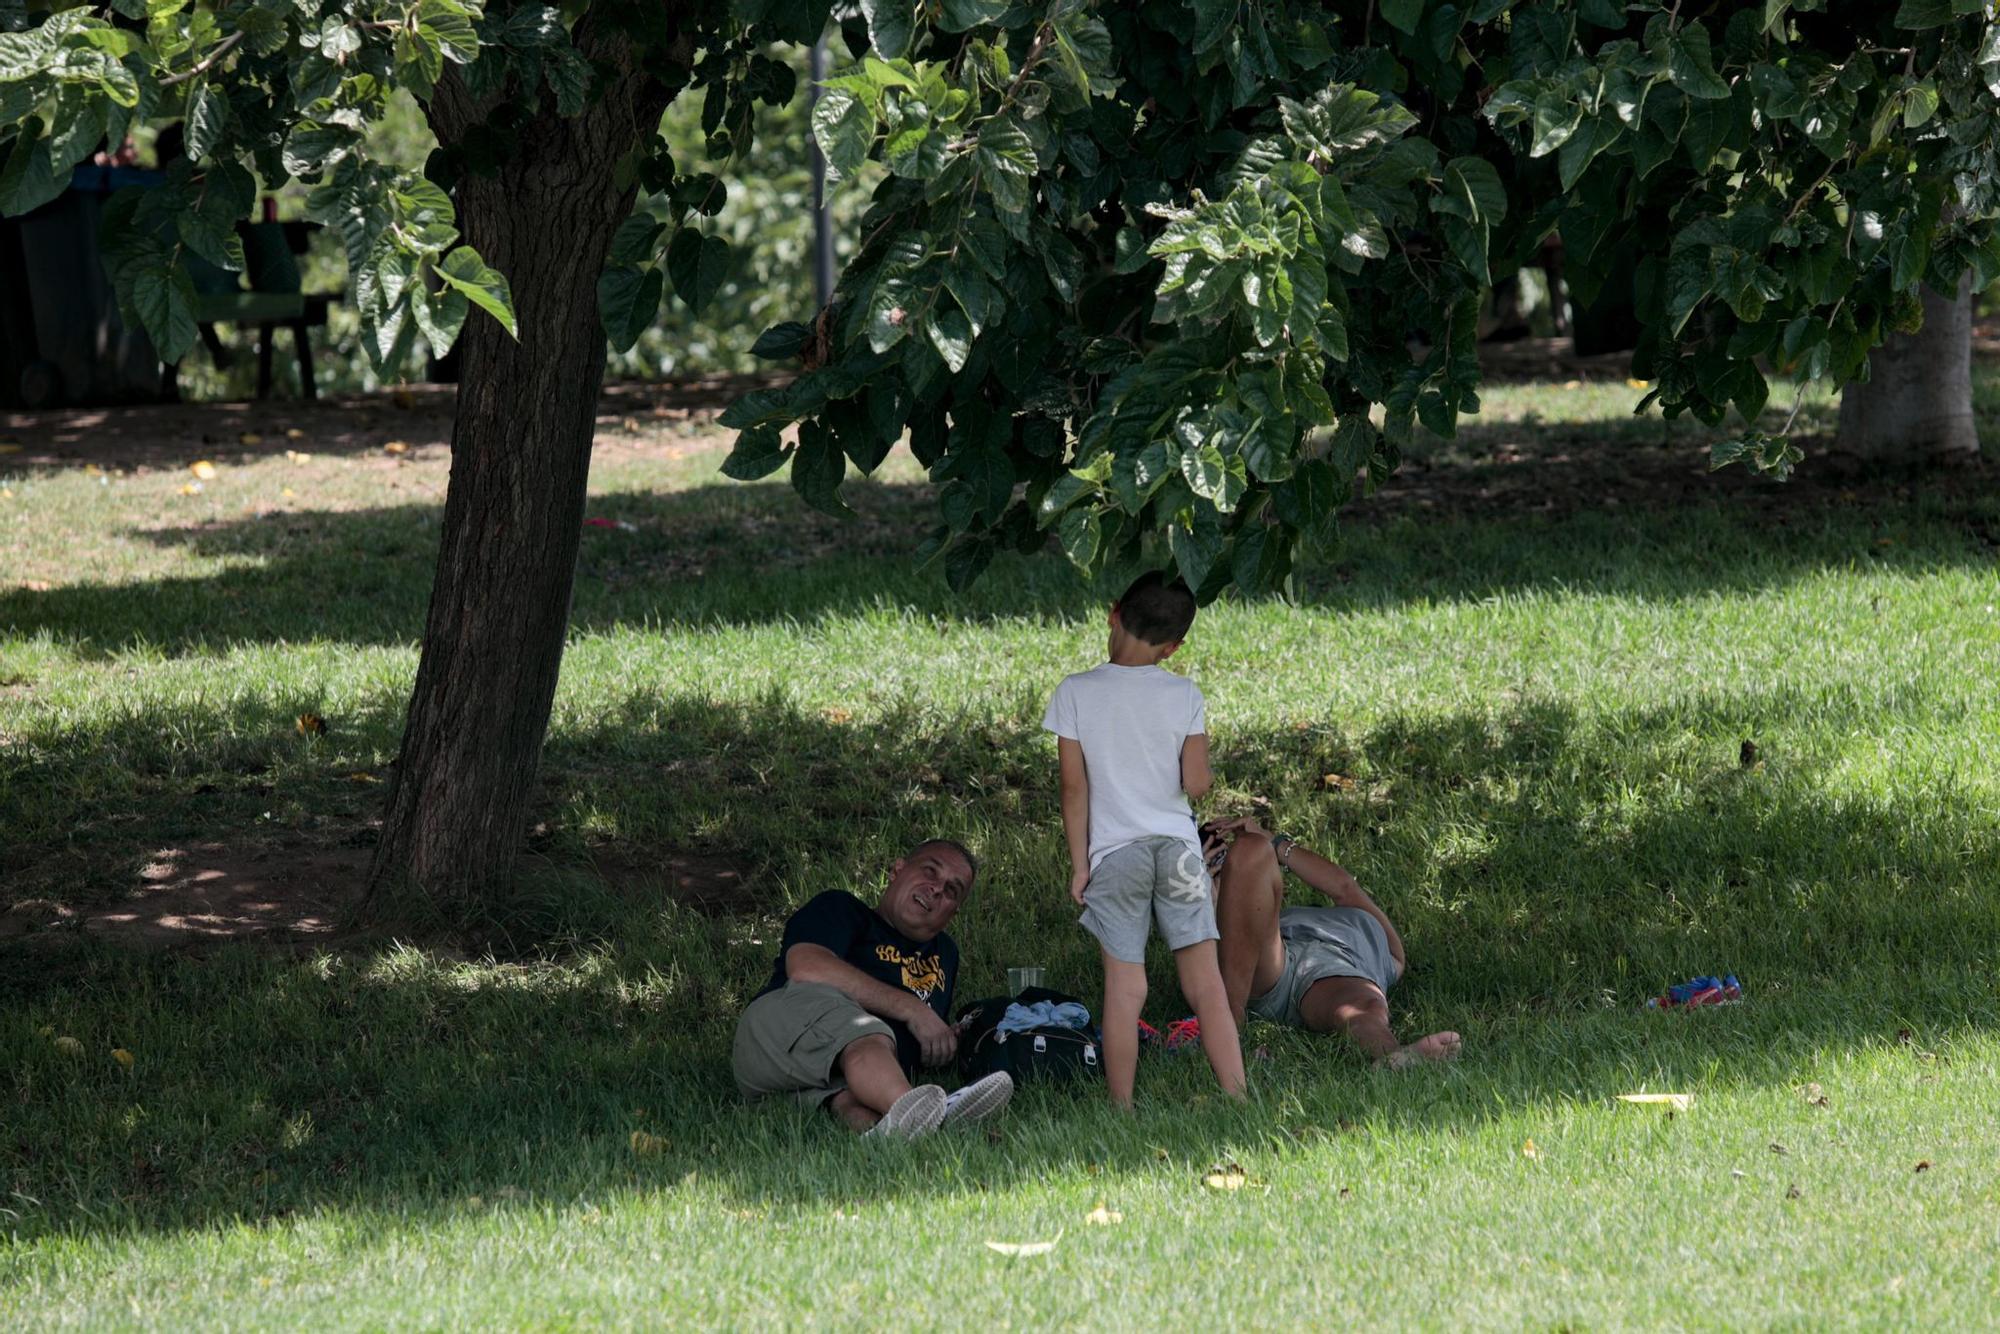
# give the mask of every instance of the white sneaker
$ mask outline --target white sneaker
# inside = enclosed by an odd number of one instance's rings
[[[886,1113],[865,1134],[869,1136],[910,1139],[925,1135],[938,1128],[945,1115],[947,1099],[943,1089],[935,1085],[925,1085],[912,1088],[898,1099]]]
[[[942,1118],[943,1125],[982,1120],[999,1112],[1009,1103],[1015,1084],[1006,1072],[997,1072],[950,1093],[946,1098]]]

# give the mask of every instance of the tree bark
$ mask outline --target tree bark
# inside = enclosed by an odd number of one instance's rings
[[[1937,456],[1976,453],[1979,447],[1973,414],[1970,371],[1972,297],[1968,276],[1962,279],[1956,298],[1940,296],[1926,287],[1922,291],[1924,323],[1915,334],[1895,334],[1869,355],[1870,379],[1844,386],[1838,422],[1838,444],[1856,454],[1878,461],[1921,462]]]
[[[621,69],[579,117],[563,119],[548,106],[515,137],[513,154],[493,176],[467,175],[455,188],[463,238],[509,280],[520,338],[476,310],[461,335],[462,365],[442,533],[421,655],[364,911],[381,914],[388,889],[415,888],[448,920],[459,920],[510,879],[520,848],[565,642],[606,342],[597,310],[596,284],[613,235],[632,208],[635,188],[613,182],[617,161],[655,130],[668,94],[638,70],[622,45],[592,47],[578,46]],[[450,145],[485,118],[494,103],[474,104],[454,77],[441,87],[430,112],[441,144]]]

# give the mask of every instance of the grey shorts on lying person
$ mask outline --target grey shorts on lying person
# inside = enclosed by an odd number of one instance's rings
[[[1278,924],[1285,957],[1279,978],[1265,994],[1248,1000],[1247,1013],[1275,1022],[1302,1028],[1301,1004],[1308,990],[1317,982],[1332,977],[1356,977],[1372,983],[1386,994],[1402,972],[1389,948],[1387,936],[1379,920],[1363,909],[1351,907],[1296,907],[1283,910]]]
[[[855,1040],[877,1034],[894,1039],[892,1027],[836,988],[824,984],[794,982],[754,999],[740,1019],[732,1054],[732,1068],[739,1089],[746,1098],[788,1093],[807,1106],[815,1108],[847,1085],[837,1068],[838,1055]]]

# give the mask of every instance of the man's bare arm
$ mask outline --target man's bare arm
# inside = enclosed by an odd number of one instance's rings
[[[1286,848],[1282,863],[1305,883],[1331,900],[1336,906],[1360,908],[1375,918],[1383,926],[1390,951],[1400,968],[1405,962],[1404,948],[1397,931],[1386,915],[1362,888],[1351,874],[1338,864],[1294,842]]]
[[[941,1065],[955,1054],[957,1034],[920,996],[870,977],[823,946],[801,942],[790,947],[784,955],[788,981],[817,983],[834,987],[873,1015],[905,1024],[917,1040],[927,1066]]]

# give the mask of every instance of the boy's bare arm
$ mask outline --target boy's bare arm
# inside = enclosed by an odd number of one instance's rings
[[[1198,733],[1187,736],[1182,746],[1180,760],[1183,789],[1191,802],[1197,802],[1212,789],[1213,780],[1209,757],[1208,737],[1204,734]]]
[[[1089,789],[1084,755],[1079,742],[1068,737],[1058,737],[1062,819],[1072,867],[1070,895],[1077,904],[1082,905],[1084,888],[1089,878]]]

